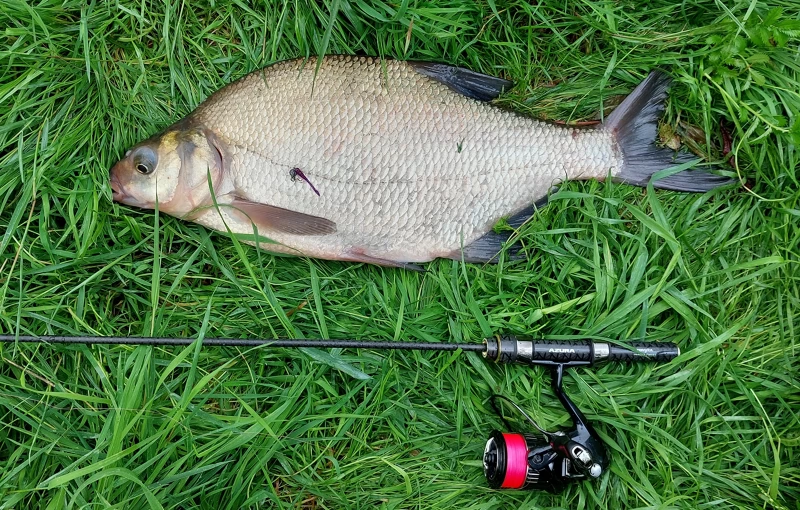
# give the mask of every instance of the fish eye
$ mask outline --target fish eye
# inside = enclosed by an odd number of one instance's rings
[[[133,165],[136,171],[144,175],[152,174],[155,171],[157,163],[157,155],[150,147],[138,147],[133,154]]]

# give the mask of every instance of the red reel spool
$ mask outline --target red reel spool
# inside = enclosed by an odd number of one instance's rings
[[[525,437],[519,433],[502,433],[498,431],[493,431],[486,443],[483,460],[485,474],[490,487],[497,489],[521,489],[526,483],[529,468],[528,461],[529,448]]]

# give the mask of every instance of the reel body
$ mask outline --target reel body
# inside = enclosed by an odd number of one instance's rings
[[[609,464],[609,457],[602,440],[585,417],[563,391],[562,383],[564,366],[559,364],[552,369],[553,389],[572,419],[574,425],[567,431],[546,432],[517,405],[509,400],[514,407],[524,415],[541,434],[493,431],[486,443],[483,458],[484,473],[490,486],[496,489],[536,489],[556,493],[562,491],[569,483],[589,478],[597,478],[605,472]],[[495,394],[492,399],[492,405],[500,415],[495,398],[506,398]]]
[[[499,336],[487,340],[486,357],[505,362],[523,362],[550,367],[553,391],[571,418],[572,428],[553,432],[545,431],[513,401],[500,395],[494,395],[490,401],[498,415],[506,422],[496,403],[497,397],[506,400],[538,430],[540,434],[493,431],[488,438],[483,455],[484,473],[491,488],[500,489],[543,490],[553,493],[559,493],[571,483],[600,477],[608,468],[610,459],[602,440],[584,415],[563,391],[563,376],[565,368],[590,365],[600,360],[641,361],[667,361],[679,356],[680,350],[673,344],[639,343],[631,350],[588,341],[576,342],[536,341],[522,340],[509,336]]]

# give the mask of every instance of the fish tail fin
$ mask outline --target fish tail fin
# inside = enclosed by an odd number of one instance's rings
[[[622,154],[623,163],[621,171],[615,178],[618,182],[646,187],[654,174],[662,170],[697,160],[694,155],[677,153],[669,149],[657,147],[654,142],[657,138],[657,128],[671,79],[661,72],[655,71],[650,74],[607,118],[603,125],[604,129],[611,132]],[[737,181],[702,170],[684,170],[653,181],[653,187],[688,192],[703,192]]]

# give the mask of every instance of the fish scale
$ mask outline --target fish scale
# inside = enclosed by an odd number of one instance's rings
[[[655,78],[646,86],[654,98],[630,96],[640,103],[618,108],[617,120],[598,129],[578,129],[541,122],[479,100],[495,97],[507,82],[450,66],[360,57],[326,56],[318,67],[316,59],[284,61],[252,73],[214,93],[188,117],[162,134],[158,151],[181,150],[180,192],[172,191],[164,203],[164,210],[221,231],[252,234],[254,222],[260,234],[278,243],[262,245],[271,251],[332,259],[355,260],[392,265],[458,256],[474,242],[487,240],[495,223],[528,207],[561,180],[614,177],[626,181],[625,166],[637,180],[669,165],[670,159],[652,146],[652,133],[667,85]],[[125,159],[111,173],[122,201],[136,205],[134,175],[122,177]],[[647,112],[644,120],[632,117],[644,130],[621,141],[616,138],[632,121],[622,116],[631,107]],[[211,198],[203,196],[203,179],[212,168],[217,203],[233,207],[210,208]],[[497,253],[501,243],[494,238],[486,245]],[[191,207],[178,204],[184,195],[191,197]],[[626,156],[633,142],[637,157]],[[720,181],[700,185],[704,189],[720,185]],[[641,136],[651,137],[642,150]],[[642,170],[636,164],[636,158],[643,159]],[[490,258],[481,251],[478,260]]]

